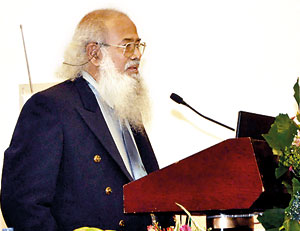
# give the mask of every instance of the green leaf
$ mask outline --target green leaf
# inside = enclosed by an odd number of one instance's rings
[[[180,231],[180,223],[181,222],[177,221],[176,220],[175,231]]]
[[[280,228],[273,228],[272,229],[268,229],[265,231],[280,231]]]
[[[285,181],[282,182],[282,183],[285,187],[287,190],[287,191],[291,196],[293,194],[293,190],[292,186],[289,182]]]
[[[296,117],[299,122],[300,122],[300,116],[299,109],[300,105],[298,105],[298,110],[296,114]]]
[[[300,183],[298,179],[294,178],[292,179],[293,189],[293,193],[296,193],[298,191],[299,193],[300,189]]]
[[[257,219],[263,226],[266,230],[270,229],[277,228],[281,227],[284,221],[284,216],[285,216],[284,212],[285,210],[280,208],[276,208],[274,209],[269,209],[264,212],[263,215],[259,215]]]
[[[191,220],[195,227],[197,231],[204,231],[206,230],[202,229],[194,219],[190,213],[185,207],[180,204],[176,202],[174,203],[181,208],[188,216],[188,219],[192,219]]]
[[[297,222],[299,221],[288,219],[284,222],[284,225],[285,231],[300,231],[300,224]]]
[[[276,179],[277,179],[284,175],[288,170],[288,168],[283,166],[279,166],[279,167],[275,169],[275,173]]]
[[[281,156],[283,153],[281,150],[273,149],[272,150],[273,154],[276,155]]]
[[[300,98],[299,83],[299,78],[297,78],[297,82],[295,84],[293,88],[294,90],[294,97],[298,105],[299,108],[300,102]]]
[[[263,136],[269,145],[272,149],[280,150],[284,151],[284,147],[289,147],[292,143],[294,139],[294,137],[297,133],[298,127],[296,123],[291,119],[289,117],[287,114],[279,114],[276,118],[269,131],[267,134],[263,134]]]

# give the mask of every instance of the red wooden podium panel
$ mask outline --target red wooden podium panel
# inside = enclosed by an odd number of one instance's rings
[[[263,191],[263,187],[254,152],[250,138],[240,138],[236,139],[230,139],[220,143],[164,168],[148,175],[136,181],[130,183],[124,186],[124,213],[154,212],[172,212],[183,211],[174,203],[176,202],[182,205],[191,212],[198,212],[212,210],[247,209],[253,204]]]

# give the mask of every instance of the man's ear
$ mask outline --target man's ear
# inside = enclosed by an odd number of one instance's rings
[[[88,59],[93,65],[98,67],[102,58],[102,54],[100,48],[98,44],[94,42],[90,43],[86,46],[86,52]]]

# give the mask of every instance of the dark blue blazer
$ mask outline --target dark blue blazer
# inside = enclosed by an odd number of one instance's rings
[[[146,226],[151,224],[150,214],[134,215],[123,215],[123,185],[133,180],[132,179],[125,166],[108,129],[94,95],[84,79],[80,77],[72,81],[68,80],[45,91],[36,94],[27,101],[22,110],[15,129],[10,146],[5,152],[2,177],[1,198],[1,206],[4,218],[9,227],[14,227],[15,231],[24,230],[36,231],[69,230],[85,226],[96,227],[103,229],[139,231],[146,230]],[[134,133],[135,139],[147,172],[149,173],[158,169],[158,164],[146,134]],[[94,160],[95,155],[100,155],[100,162]],[[107,186],[112,189],[112,193],[106,193]]]

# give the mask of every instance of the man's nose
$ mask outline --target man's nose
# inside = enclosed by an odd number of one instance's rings
[[[129,57],[133,60],[137,59],[140,60],[142,55],[138,47],[139,46],[135,46],[134,51],[131,57]]]

